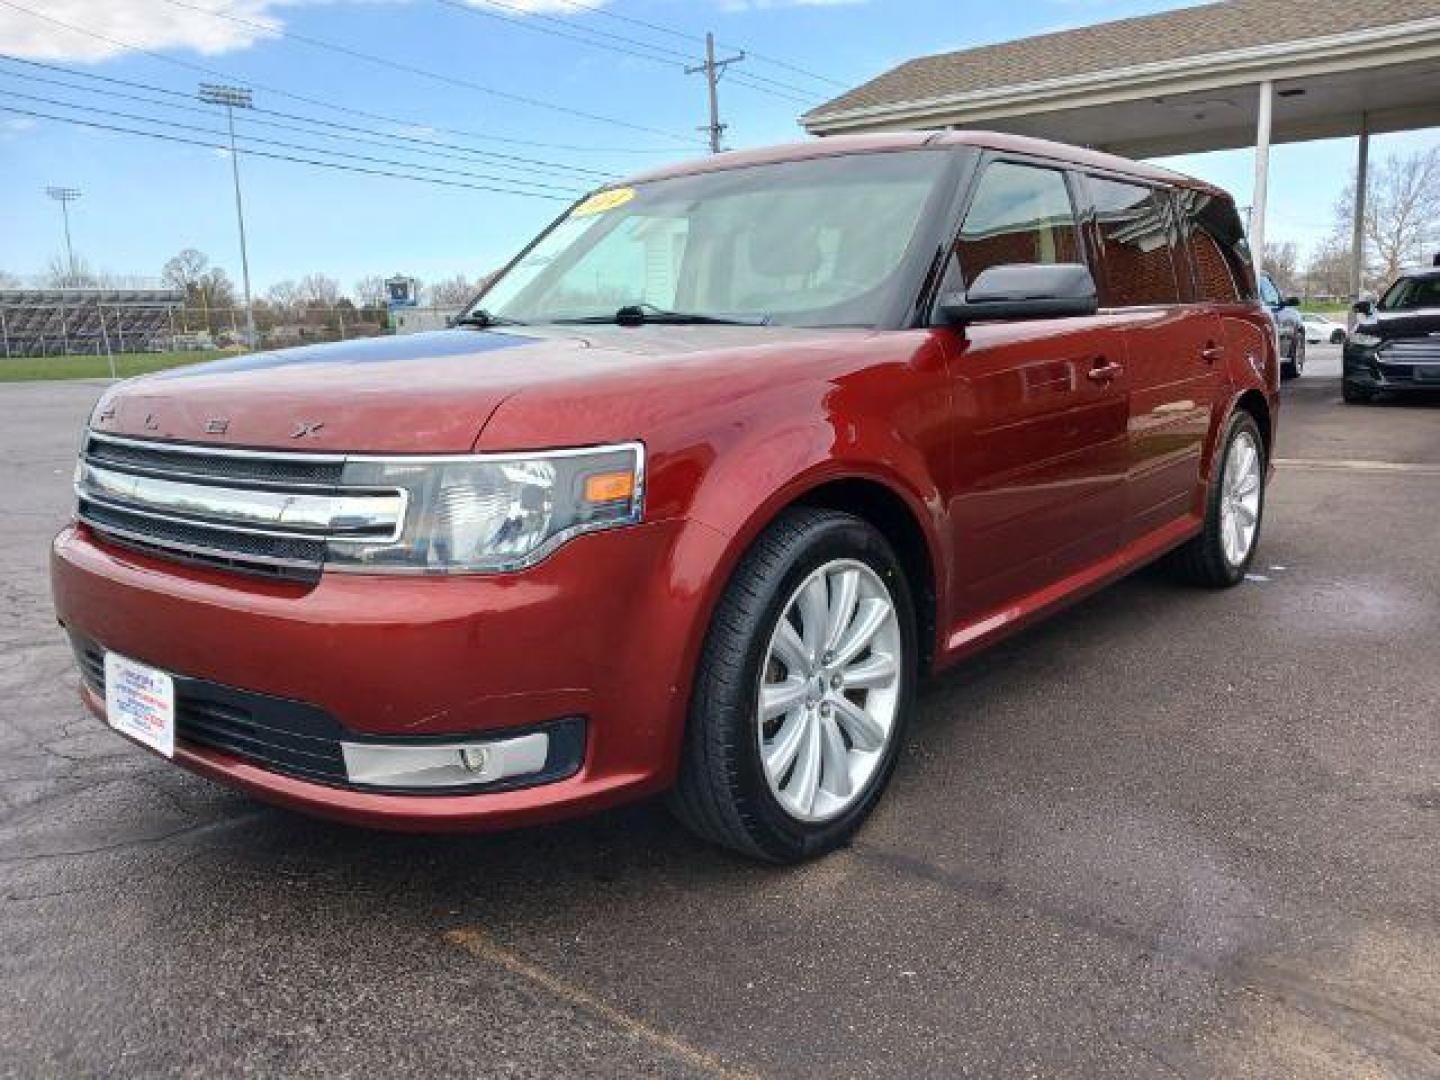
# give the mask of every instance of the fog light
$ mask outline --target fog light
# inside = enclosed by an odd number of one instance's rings
[[[348,779],[353,785],[395,788],[440,788],[482,785],[541,772],[545,767],[549,753],[550,736],[542,731],[494,741],[415,744],[341,743]]]

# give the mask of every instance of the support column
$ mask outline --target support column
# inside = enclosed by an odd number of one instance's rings
[[[1367,194],[1369,143],[1370,135],[1368,113],[1361,113],[1356,169],[1350,279],[1352,299],[1358,299],[1362,290],[1365,259],[1365,232],[1364,227]]]
[[[1263,268],[1270,141],[1271,137],[1273,94],[1273,83],[1268,79],[1258,85],[1258,111],[1255,154],[1255,171],[1249,240],[1255,269],[1258,274]]]

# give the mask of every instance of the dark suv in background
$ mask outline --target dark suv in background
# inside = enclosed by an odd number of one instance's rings
[[[1284,296],[1269,274],[1261,272],[1258,276],[1257,282],[1260,298],[1270,311],[1275,322],[1282,367],[1282,377],[1286,379],[1297,378],[1303,373],[1306,349],[1306,334],[1297,296]]]
[[[1436,256],[1436,266],[1402,275],[1385,292],[1378,302],[1362,300],[1353,307],[1360,317],[1346,343],[1343,356],[1343,398],[1348,403],[1366,403],[1382,392],[1440,388],[1440,256]]]

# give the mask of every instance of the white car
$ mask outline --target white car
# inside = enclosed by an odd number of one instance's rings
[[[1326,343],[1343,344],[1348,334],[1344,324],[1319,314],[1305,314],[1302,319],[1308,344]]]

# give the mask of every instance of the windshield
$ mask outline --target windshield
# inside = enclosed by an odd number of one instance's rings
[[[953,156],[942,151],[907,151],[851,155],[726,170],[601,191],[577,205],[492,284],[474,306],[495,319],[530,323],[615,318],[620,308],[639,309],[659,317],[682,315],[702,318],[797,325],[876,325],[889,304],[916,229]]]
[[[1391,286],[1379,303],[1379,309],[1386,311],[1401,311],[1425,308],[1440,308],[1440,275],[1423,277],[1403,278]]]

